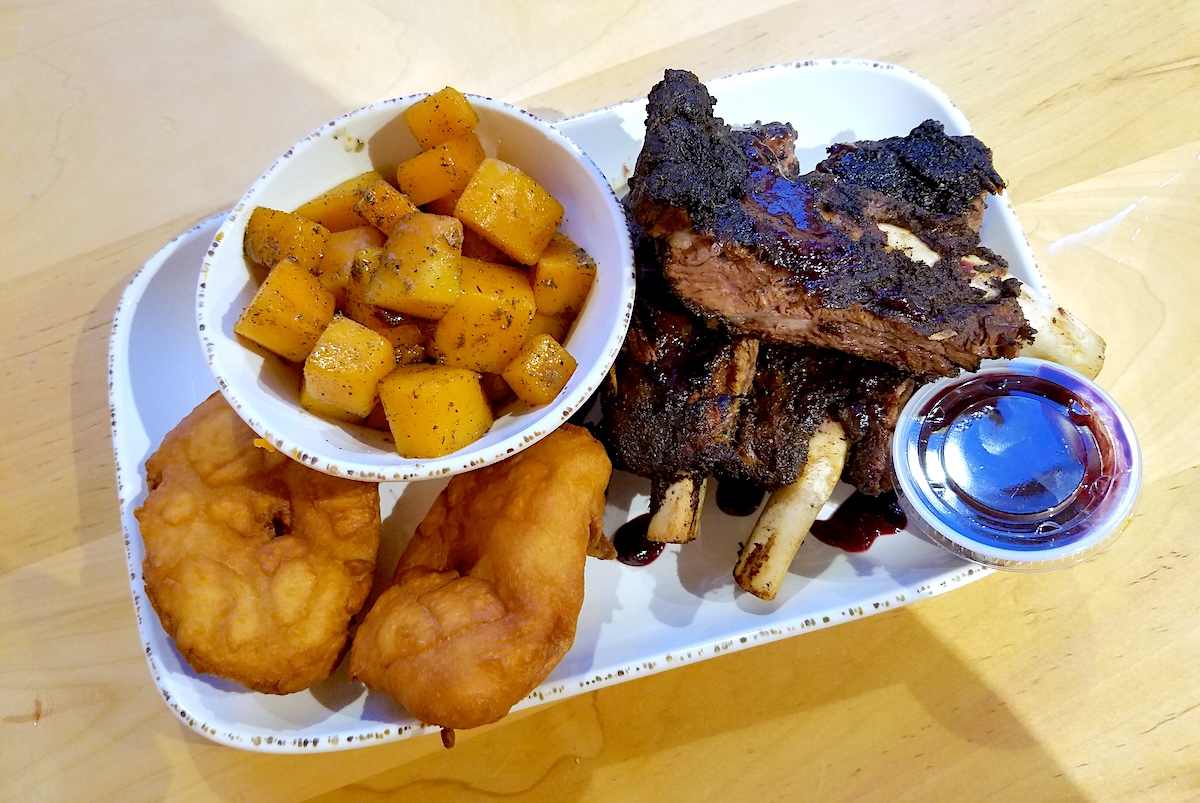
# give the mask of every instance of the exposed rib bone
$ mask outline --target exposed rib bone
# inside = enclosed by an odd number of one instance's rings
[[[773,492],[741,551],[733,573],[739,587],[765,600],[773,600],[796,553],[820,511],[836,486],[843,469],[847,454],[847,442],[842,425],[832,421],[825,421],[810,438],[806,463],[796,481]]]
[[[689,476],[677,480],[668,487],[661,503],[654,511],[647,532],[647,538],[652,541],[663,543],[685,543],[694,539],[696,535],[707,482],[705,478],[698,478]]]
[[[1090,378],[1095,378],[1104,364],[1105,344],[1101,337],[1047,296],[1031,293],[1027,286],[1023,286],[1018,301],[1027,320],[1037,332],[1033,343],[1022,347],[1021,355],[1049,360],[1066,366]],[[912,232],[892,224],[877,224],[885,233],[889,247],[903,250],[913,259],[932,264],[940,257]],[[979,276],[971,282],[985,292],[994,292],[989,283],[1000,271],[987,272],[979,270]],[[981,258],[969,255],[963,259],[977,269],[988,265]],[[936,333],[930,339],[938,339],[942,333]]]
[[[1024,287],[1018,301],[1026,318],[1037,331],[1034,342],[1023,347],[1020,355],[1049,360],[1063,365],[1093,379],[1098,375],[1104,362],[1106,344],[1100,336],[1048,297],[1034,294]]]

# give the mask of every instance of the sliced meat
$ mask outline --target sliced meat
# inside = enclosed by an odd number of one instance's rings
[[[989,194],[998,194],[1006,186],[994,168],[989,150],[975,137],[953,137],[946,135],[941,123],[927,119],[906,136],[832,145],[827,158],[816,166],[816,171],[832,175],[840,182],[867,188],[920,207],[934,214],[956,216],[971,216],[973,227],[978,230],[982,215],[982,199]]]
[[[733,130],[713,114],[714,100],[691,73],[670,70],[649,95],[646,138],[625,200],[638,244],[639,281],[632,326],[603,393],[600,433],[617,467],[652,478],[652,509],[659,510],[670,487],[703,487],[680,479],[731,479],[775,490],[798,479],[812,434],[827,419],[841,424],[851,447],[842,478],[871,495],[891,489],[890,439],[899,412],[915,388],[930,377],[976,367],[984,357],[1011,357],[1033,334],[1015,301],[1020,284],[1006,276],[1004,261],[979,244],[985,196],[1004,188],[986,148],[973,137],[948,137],[940,124],[929,120],[904,137],[834,146],[814,171],[800,176],[794,154],[795,130],[784,122]]]
[[[924,374],[955,374],[959,368],[976,369],[983,358],[1012,357],[1033,335],[1016,302],[1020,283],[1004,277],[1002,261],[979,245],[978,227],[985,194],[1003,188],[986,148],[973,137],[946,137],[939,123],[927,122],[906,137],[837,148],[817,171],[797,177],[791,150],[795,132],[786,124],[759,125],[749,130],[735,131],[713,115],[713,99],[693,74],[670,70],[649,95],[646,139],[630,183],[629,206],[634,220],[655,245],[665,284],[692,312],[719,320],[740,334],[774,342],[823,346]],[[934,259],[922,261],[889,240],[889,229],[917,237]]]
[[[617,467],[652,479],[652,509],[657,509],[669,487],[683,477],[734,479],[772,490],[795,481],[804,465],[808,440],[820,424],[829,418],[841,422],[852,445],[846,472],[868,494],[890,489],[890,434],[899,411],[920,380],[906,371],[824,348],[770,344],[736,334],[690,312],[666,290],[652,263],[639,276],[638,293],[629,333],[601,395],[602,417],[598,432]],[[653,259],[653,253],[639,248],[639,257]]]

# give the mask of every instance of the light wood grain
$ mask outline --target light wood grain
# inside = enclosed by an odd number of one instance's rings
[[[1200,7],[1196,2],[828,3],[745,2],[471,3],[216,3],[23,4],[0,10],[0,300],[0,799],[360,799],[391,795],[420,800],[566,799],[1029,800],[1195,799],[1200,792],[1199,579],[1194,568],[1200,505],[1200,292],[1194,244],[1200,240]],[[992,150],[1055,297],[1106,337],[1110,354],[1100,380],[1126,409],[1141,439],[1147,478],[1135,521],[1105,555],[1067,571],[1044,575],[997,575],[918,605],[590,693],[463,735],[452,752],[428,738],[333,754],[272,757],[220,747],[192,734],[157,696],[137,638],[118,516],[106,394],[109,326],[123,287],[139,266],[174,235],[231,204],[282,148],[326,120],[375,98],[453,85],[521,103],[553,118],[643,95],[666,67],[686,67],[707,78],[773,63],[850,55],[895,62],[925,75],[954,99]]]

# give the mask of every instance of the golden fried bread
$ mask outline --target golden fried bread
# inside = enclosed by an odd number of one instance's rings
[[[394,697],[417,719],[452,729],[476,727],[500,719],[543,680],[572,645],[584,591],[584,566],[590,545],[603,544],[602,521],[611,466],[604,448],[584,429],[567,424],[538,443],[505,461],[453,478],[427,514],[402,555],[391,586],[378,599],[357,631],[350,658],[351,676]]]
[[[145,465],[150,493],[136,513],[145,547],[143,574],[148,598],[181,654],[195,671],[237,681],[256,691],[284,694],[302,689],[329,676],[344,654],[351,619],[360,611],[370,591],[381,531],[378,485],[324,475],[279,453],[255,445],[256,436],[219,394],[213,394],[171,431]]]

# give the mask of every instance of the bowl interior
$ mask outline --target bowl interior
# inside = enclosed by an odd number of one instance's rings
[[[555,196],[566,208],[561,230],[596,259],[597,273],[593,288],[565,344],[580,366],[553,403],[535,408],[519,408],[499,418],[483,439],[449,456],[427,460],[409,460],[397,455],[390,434],[370,428],[328,421],[303,410],[298,404],[299,368],[238,339],[232,327],[257,287],[241,248],[247,219],[257,205],[289,211],[342,181],[373,168],[390,177],[401,162],[420,151],[400,115],[407,106],[424,96],[410,96],[376,103],[328,123],[289,149],[246,193],[219,229],[202,267],[197,294],[197,319],[207,359],[222,391],[254,431],[276,447],[322,472],[366,480],[407,480],[449,475],[485,465],[521,450],[556,428],[590,397],[614,361],[630,319],[634,284],[631,248],[623,212],[606,178],[584,153],[554,127],[510,105],[484,97],[468,96],[481,119],[476,131],[487,153],[521,167]]]

